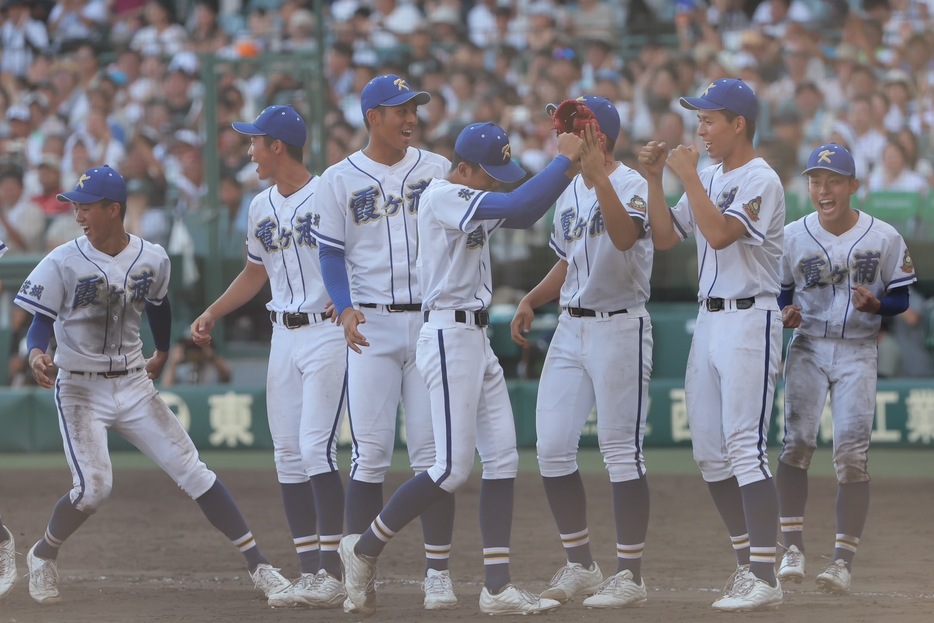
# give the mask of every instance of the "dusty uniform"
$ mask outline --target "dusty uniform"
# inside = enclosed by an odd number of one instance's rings
[[[57,347],[53,361],[59,370],[55,384],[55,398],[66,457],[74,479],[70,497],[76,509],[92,515],[112,491],[112,468],[107,443],[107,430],[112,428],[163,469],[191,498],[199,498],[211,488],[217,477],[200,460],[194,445],[175,415],[161,399],[144,369],[145,363],[140,336],[141,315],[147,301],[158,305],[166,296],[170,274],[169,258],[161,247],[128,234],[129,244],[116,258],[95,249],[84,236],[56,248],[35,267],[14,299],[25,310],[54,319]]]
[[[646,217],[647,182],[635,171],[622,165],[610,174],[611,183],[628,213],[645,234],[629,251],[619,252],[606,233],[595,190],[587,188],[580,174],[556,203],[551,246],[569,268],[559,297],[562,312],[547,354],[538,391],[536,422],[538,456],[543,477],[562,477],[576,471],[579,438],[595,404],[598,412],[597,428],[600,447],[613,483],[641,477],[645,472],[642,447],[648,403],[648,383],[652,366],[652,324],[646,309],[654,251]]]
[[[492,288],[489,236],[503,224],[502,220],[475,221],[470,219],[486,193],[440,179],[431,182],[424,194],[420,206],[418,272],[425,292],[424,303],[427,320],[421,329],[417,350],[418,369],[427,383],[431,398],[437,460],[428,472],[434,482],[446,491],[453,491],[466,481],[473,466],[475,450],[481,455],[484,479],[507,479],[516,477],[518,462],[513,414],[502,369],[491,347],[486,328]],[[456,362],[447,357],[456,352]]]
[[[843,483],[868,481],[867,456],[876,406],[877,340],[882,316],[855,310],[852,301],[852,288],[861,284],[879,299],[895,288],[916,282],[914,268],[904,240],[892,226],[864,213],[860,213],[856,226],[838,237],[821,228],[817,213],[812,213],[786,226],[781,275],[782,290],[794,290],[794,304],[801,306],[801,323],[788,346],[785,368],[785,438],[780,460],[793,467],[808,470],[816,443],[820,421],[829,391],[833,418],[834,461],[838,482]]]
[[[719,482],[735,476],[740,486],[770,478],[766,448],[776,378],[781,359],[782,323],[777,301],[784,221],[784,192],[777,174],[760,157],[724,174],[721,164],[702,169],[699,176],[710,198],[722,213],[739,219],[746,226],[746,234],[723,250],[712,249],[695,223],[686,194],[671,211],[676,231],[681,238],[696,236],[700,307],[685,376],[686,401],[695,459],[706,482]]]
[[[300,483],[315,475],[337,470],[336,451],[338,430],[343,409],[346,344],[342,330],[322,315],[329,301],[321,276],[317,242],[311,231],[314,219],[311,203],[319,178],[314,177],[299,190],[287,197],[282,196],[275,185],[256,196],[250,205],[248,221],[248,261],[263,265],[270,279],[272,298],[267,304],[273,324],[273,332],[267,381],[267,410],[270,430],[275,446],[275,459],[280,483]]]
[[[358,151],[324,172],[314,200],[315,224],[312,230],[319,242],[345,251],[352,301],[367,317],[361,329],[370,344],[360,355],[348,352],[348,410],[354,447],[350,477],[361,482],[382,483],[391,461],[397,410],[401,396],[405,408],[406,436],[412,469],[423,472],[435,461],[430,421],[430,405],[424,382],[415,366],[415,346],[423,320],[421,315],[422,291],[414,264],[420,242],[417,224],[419,198],[432,178],[445,176],[451,164],[447,159],[429,152],[409,147],[403,160],[391,166],[379,164]]]

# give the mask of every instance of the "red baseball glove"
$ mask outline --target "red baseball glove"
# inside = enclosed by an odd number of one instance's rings
[[[566,133],[572,133],[579,136],[588,123],[596,125],[597,121],[592,111],[583,102],[573,99],[568,99],[561,102],[555,110],[552,117],[553,121],[553,127],[557,134]]]

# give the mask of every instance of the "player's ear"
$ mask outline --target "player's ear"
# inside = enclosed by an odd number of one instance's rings
[[[851,196],[855,194],[858,190],[860,186],[860,181],[855,175],[850,177],[850,187],[849,191]]]

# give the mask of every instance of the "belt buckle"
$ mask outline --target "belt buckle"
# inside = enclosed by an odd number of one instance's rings
[[[110,371],[108,372],[104,372],[100,373],[103,378],[107,379],[111,379],[116,378],[125,374],[118,371]]]
[[[289,329],[296,329],[303,325],[300,324],[300,318],[299,314],[283,313],[283,324]]]
[[[725,303],[724,299],[720,298],[708,298],[706,301],[707,310],[713,312],[721,311],[725,308]]]
[[[490,321],[489,320],[489,311],[482,311],[476,312],[475,317],[475,321],[478,326],[488,326]]]
[[[402,305],[396,304],[389,304],[384,306],[386,311],[390,313],[395,313],[404,311]]]
[[[578,308],[568,307],[567,310],[569,316],[574,317],[581,317]]]

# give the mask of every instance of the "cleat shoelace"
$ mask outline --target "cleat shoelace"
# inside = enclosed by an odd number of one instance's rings
[[[845,578],[844,573],[846,570],[846,564],[841,560],[837,560],[839,561],[834,561],[832,565],[825,571],[825,574],[830,575],[841,582],[841,583],[845,582]]]
[[[439,574],[429,577],[425,577],[424,590],[425,593],[436,594],[445,594],[453,590],[453,587],[450,578],[446,575]]]
[[[44,589],[53,588],[58,584],[58,575],[57,568],[49,562],[41,561],[39,567],[31,574],[34,578],[34,583]]]

